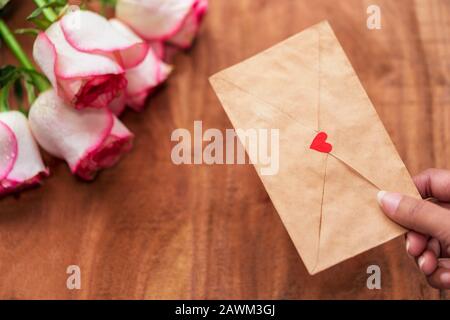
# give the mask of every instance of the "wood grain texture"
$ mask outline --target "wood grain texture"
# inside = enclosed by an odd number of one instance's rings
[[[377,0],[382,10],[382,30],[371,31],[366,28],[366,9],[372,0],[278,0],[211,0],[210,10],[194,48],[175,57],[176,70],[164,89],[151,99],[144,113],[127,112],[122,120],[137,135],[134,150],[115,169],[104,171],[94,183],[84,183],[71,176],[64,162],[49,159],[52,175],[43,187],[0,201],[0,298],[115,299],[257,298],[262,299],[348,298],[371,299],[449,298],[445,293],[430,289],[405,251],[403,239],[398,239],[312,277],[308,275],[252,166],[208,165],[174,166],[170,160],[172,130],[179,128],[193,129],[193,120],[202,120],[205,128],[231,129],[230,123],[208,83],[209,76],[258,52],[324,19],[329,20],[408,168],[412,174],[433,166],[449,169],[450,147],[450,3],[445,0]],[[71,264],[79,265],[82,273],[82,289],[71,291],[66,288],[66,267]],[[382,290],[367,290],[366,267],[377,263],[382,269]],[[32,1],[14,0],[20,4],[8,19],[13,27],[23,26],[23,19],[32,9]],[[1,63],[14,61],[3,47],[0,54]],[[26,48],[30,53],[32,40],[26,39]]]

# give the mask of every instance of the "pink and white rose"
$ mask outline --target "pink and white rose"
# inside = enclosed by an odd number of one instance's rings
[[[33,137],[29,127],[27,118],[19,111],[0,112],[0,196],[2,196],[15,192],[40,184],[41,180],[48,175],[48,171],[43,162],[37,145]]]
[[[52,84],[59,96],[77,109],[82,109],[87,107],[98,108],[104,108],[123,93],[127,85],[125,70],[139,65],[146,57],[150,46],[138,37],[133,39],[124,36],[119,32],[102,16],[89,11],[75,11],[67,14],[50,26],[46,31],[39,34],[34,44],[33,53],[34,58]]]
[[[126,69],[125,76],[128,84],[125,90],[125,95],[114,101],[110,108],[116,115],[118,110],[120,112],[124,109],[118,106],[122,103],[127,105],[136,111],[141,111],[143,108],[147,97],[160,85],[166,81],[172,70],[171,66],[163,62],[154,48],[150,47],[145,58],[141,63],[134,67]],[[120,33],[131,41],[137,42],[141,40],[132,30],[120,21],[116,19],[111,19],[110,22],[113,27]]]
[[[131,149],[134,135],[107,109],[88,108],[81,110],[76,110],[63,101],[54,90],[48,90],[40,95],[31,107],[29,114],[29,121],[31,129],[36,139],[43,149],[52,155],[65,160],[74,174],[85,180],[92,180],[99,170],[111,167],[118,162],[122,155]]]
[[[182,48],[186,48],[190,47],[199,29],[204,16],[207,10],[208,4],[208,0],[119,0],[116,7],[116,14],[119,19],[128,25],[143,38],[148,41],[162,41],[170,43]]]

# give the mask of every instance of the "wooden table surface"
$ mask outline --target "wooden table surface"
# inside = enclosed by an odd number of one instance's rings
[[[377,299],[384,298],[447,298],[448,294],[430,288],[405,252],[403,239],[394,240],[315,276],[308,275],[253,167],[249,165],[193,165],[177,166],[171,163],[171,132],[177,128],[193,129],[193,120],[203,120],[204,128],[231,129],[230,123],[208,83],[209,76],[258,52],[324,19],[329,20],[409,170],[413,175],[429,167],[449,168],[450,148],[450,2],[446,0],[378,0],[382,14],[382,30],[368,30],[366,26],[368,0],[211,0],[210,9],[194,49],[174,57],[175,71],[164,89],[149,101],[147,109],[142,113],[127,112],[122,120],[137,135],[133,151],[114,169],[105,171],[93,183],[84,183],[73,177],[63,162],[49,159],[52,175],[41,188],[0,200],[0,298],[115,299],[256,298],[260,299],[347,298]],[[20,4],[8,19],[12,27],[24,26],[23,18],[32,11],[32,1],[14,0]],[[366,268],[372,264],[380,265],[382,273],[382,290],[368,290]],[[70,264],[81,267],[81,290],[68,290],[66,269]],[[15,61],[1,48],[1,63]],[[21,35],[27,49],[31,52],[32,38]]]

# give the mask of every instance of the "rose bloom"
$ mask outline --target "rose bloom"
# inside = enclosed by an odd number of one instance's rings
[[[78,109],[89,107],[96,108],[104,108],[123,93],[127,85],[125,70],[139,65],[146,57],[150,46],[138,38],[125,37],[119,32],[102,16],[89,11],[75,11],[67,14],[50,26],[46,31],[39,34],[34,44],[33,53],[34,58],[52,84],[59,96],[69,104]]]
[[[63,101],[54,90],[48,90],[40,95],[33,104],[29,113],[29,121],[32,132],[41,147],[52,155],[65,160],[74,174],[85,180],[92,180],[99,170],[111,167],[117,163],[123,154],[131,149],[134,135],[107,109],[86,108],[82,110],[76,110]]]
[[[160,53],[152,47],[149,47],[147,54],[143,61],[136,66],[126,69],[125,73],[125,77],[128,83],[124,95],[119,97],[110,105],[110,109],[116,114],[120,114],[125,106],[125,104],[136,111],[141,111],[145,104],[147,97],[153,93],[157,87],[163,83],[168,77],[172,71],[172,67],[161,60]],[[111,19],[110,22],[114,28],[131,42],[135,42],[142,41],[132,30],[120,21],[116,19]]]
[[[189,48],[191,45],[198,31],[208,6],[208,0],[119,0],[116,7],[116,17],[128,25],[143,38],[148,41],[161,41],[170,43],[182,48]]]
[[[30,130],[27,119],[24,114],[18,111],[0,112],[0,197],[15,192],[40,184],[41,180],[49,174],[43,162],[37,145]]]

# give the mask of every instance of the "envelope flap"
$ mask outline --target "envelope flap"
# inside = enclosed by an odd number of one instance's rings
[[[251,160],[295,246],[300,253],[307,268],[311,272],[317,264],[317,254],[319,250],[319,232],[324,180],[325,160],[327,155],[309,150],[309,143],[317,132],[301,125],[293,119],[272,106],[256,98],[224,78],[223,73],[219,73],[209,79],[235,129],[238,129],[239,138],[248,151],[245,136],[242,135],[243,130],[254,129],[279,129],[279,172],[275,175],[261,175],[259,160],[249,153]]]
[[[335,264],[379,245],[404,233],[404,229],[389,219],[381,210],[376,200],[378,189],[372,184],[347,165],[334,157],[328,156],[326,167],[326,177],[324,186],[318,258],[316,268],[310,273],[317,273]]]
[[[294,118],[304,125],[316,130],[318,125],[318,89],[319,81],[318,64],[319,54],[317,30],[311,28],[280,43],[244,61],[221,72],[221,76],[229,80],[242,89]]]
[[[327,132],[330,141],[333,145],[333,155],[355,170],[378,188],[384,190],[397,190],[417,197],[417,191],[407,170],[401,159],[350,63],[328,23],[321,23],[318,28],[320,32],[321,52],[320,67],[321,71],[320,92],[320,107],[319,118],[320,130]]]

